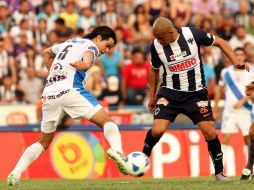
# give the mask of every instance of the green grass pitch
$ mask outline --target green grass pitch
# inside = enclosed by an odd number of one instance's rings
[[[228,182],[218,182],[212,177],[200,177],[196,178],[180,178],[158,179],[146,179],[142,178],[120,179],[98,179],[90,180],[92,179],[80,180],[53,180],[49,179],[43,180],[22,180],[19,187],[13,187],[7,186],[6,181],[2,180],[0,182],[0,190],[49,190],[250,190],[254,189],[254,180],[246,181],[240,181],[239,178],[234,177]]]

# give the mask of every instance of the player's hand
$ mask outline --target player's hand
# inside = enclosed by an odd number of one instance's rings
[[[215,108],[214,106],[213,111],[213,116],[216,122],[216,123],[220,123],[221,121],[221,117],[219,113],[218,108]]]
[[[78,70],[87,71],[89,69],[89,65],[87,64],[85,63],[87,62],[81,61],[76,61],[78,62],[70,63],[71,66]]]
[[[149,110],[153,112],[155,110],[156,106],[156,101],[155,97],[149,97],[149,101],[148,104]]]
[[[245,70],[249,72],[249,65],[245,63],[236,63],[235,66],[235,68],[242,70]]]
[[[249,84],[245,86],[245,92],[247,96],[250,96],[254,91],[254,81]]]
[[[237,103],[233,105],[234,109],[240,109],[242,106],[243,105],[241,101],[238,101]]]

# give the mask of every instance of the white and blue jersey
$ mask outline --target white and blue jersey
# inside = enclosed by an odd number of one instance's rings
[[[43,93],[53,92],[63,90],[75,88],[76,89],[84,89],[83,83],[87,75],[86,71],[81,71],[77,70],[69,64],[85,59],[84,54],[87,51],[91,51],[94,55],[94,61],[99,54],[99,51],[96,45],[89,39],[73,38],[63,43],[52,46],[52,51],[56,56],[54,60],[50,69],[45,88]]]
[[[244,103],[243,107],[239,109],[234,109],[234,105],[241,99],[245,96],[245,87],[253,77],[254,71],[253,67],[250,67],[250,72],[246,72],[245,70],[239,70],[234,68],[234,66],[230,66],[228,67],[223,69],[221,73],[221,76],[219,81],[219,85],[225,87],[225,105],[224,110],[229,113],[236,112],[250,113],[252,109],[252,104],[250,100]]]
[[[87,51],[91,51],[94,55],[94,62],[99,53],[99,51],[97,47],[91,40],[78,38],[73,38],[61,44],[56,45],[52,47],[52,52],[56,55],[49,72],[47,79],[46,85],[43,92],[42,101],[42,114],[41,131],[45,133],[50,133],[55,131],[63,116],[67,114],[73,118],[77,119],[80,118],[87,118],[88,120],[102,108],[101,106],[94,96],[90,94],[88,90],[84,88],[83,84],[87,76],[87,72],[78,70],[71,66],[70,63],[73,63],[77,61],[85,60],[84,53]]]

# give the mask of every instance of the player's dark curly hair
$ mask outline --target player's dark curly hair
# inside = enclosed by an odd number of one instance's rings
[[[87,38],[92,39],[98,36],[99,35],[103,36],[102,37],[102,40],[106,40],[110,38],[112,38],[114,40],[114,44],[117,44],[117,40],[116,35],[114,31],[114,30],[107,26],[99,26],[97,27],[96,27],[89,33],[84,36],[84,38]]]

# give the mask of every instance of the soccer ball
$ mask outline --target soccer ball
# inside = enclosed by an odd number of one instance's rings
[[[141,177],[142,176],[147,172],[150,167],[150,161],[149,159],[144,153],[140,152],[133,152],[129,154],[128,154],[126,159],[127,167],[128,170],[130,175],[137,177]]]

